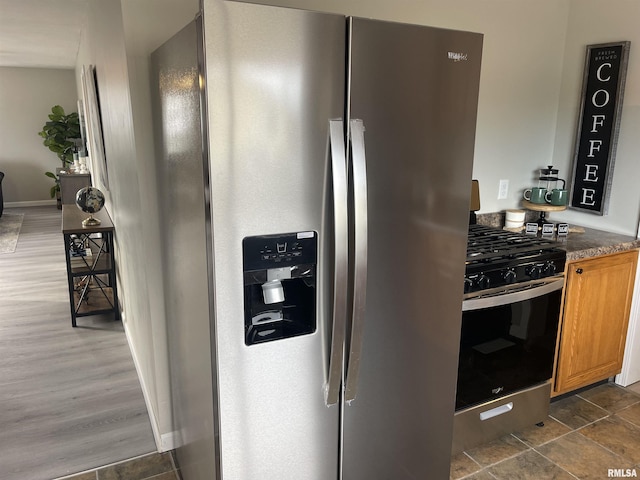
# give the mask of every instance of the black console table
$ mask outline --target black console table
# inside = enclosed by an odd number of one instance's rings
[[[64,241],[72,324],[74,328],[78,317],[114,312],[116,321],[120,319],[118,304],[113,243],[114,226],[106,211],[102,210],[93,216],[101,221],[100,225],[83,227],[82,221],[89,216],[74,205],[63,205],[62,212],[62,230]]]

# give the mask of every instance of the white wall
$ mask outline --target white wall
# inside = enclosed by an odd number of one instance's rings
[[[42,144],[43,139],[38,135],[48,118],[54,105],[61,105],[67,114],[77,111],[77,98],[74,71],[69,69],[44,69],[0,67],[0,170],[6,174],[3,183],[3,194],[5,206],[10,206],[55,203],[50,196],[50,189],[54,182],[43,174],[47,171],[55,172],[56,167],[63,166],[57,156]]]
[[[568,210],[553,216],[558,219],[586,226],[635,236],[638,231],[638,221],[640,214],[640,164],[638,157],[640,149],[640,61],[640,4],[637,0],[571,0],[571,16],[567,27],[567,41],[565,47],[558,119],[553,156],[554,165],[558,166],[569,177],[571,173],[575,136],[582,85],[585,50],[587,45],[627,40],[631,41],[630,53],[617,151],[608,215],[604,216]]]
[[[153,272],[153,265],[158,262],[158,252],[148,245],[148,217],[142,206],[139,177],[146,174],[136,158],[136,147],[120,0],[100,1],[89,1],[87,28],[83,33],[76,74],[79,79],[82,65],[95,64],[101,110],[105,152],[108,174],[108,185],[103,185],[97,177],[95,185],[107,195],[107,208],[115,224],[117,269],[123,321],[143,388],[157,444],[161,445],[162,434],[170,430],[170,416],[166,407],[168,376],[166,365],[165,329],[163,315],[153,316],[149,286],[155,286],[154,278],[148,275]]]
[[[83,33],[76,70],[78,80],[83,65],[95,65],[100,99],[109,185],[97,184],[107,195],[107,207],[115,224],[118,274],[123,321],[145,395],[158,449],[163,450],[173,449],[173,427],[171,407],[169,361],[164,303],[159,217],[157,179],[150,116],[148,64],[148,54],[195,17],[197,1],[182,2],[141,0],[89,0],[88,24]]]

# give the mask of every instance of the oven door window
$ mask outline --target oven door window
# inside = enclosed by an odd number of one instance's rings
[[[463,311],[456,402],[456,410],[464,409],[544,382],[551,378],[555,351],[561,299],[561,289],[540,296],[477,309]]]

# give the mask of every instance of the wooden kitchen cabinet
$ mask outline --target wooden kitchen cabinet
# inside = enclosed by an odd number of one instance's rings
[[[553,395],[559,395],[586,386],[615,375],[621,371],[638,257],[638,250],[624,252],[574,261],[567,264],[564,301]]]

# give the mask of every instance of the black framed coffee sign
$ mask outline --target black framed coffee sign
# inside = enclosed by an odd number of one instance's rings
[[[587,46],[582,91],[580,114],[575,144],[570,207],[604,216],[607,212],[618,137],[630,44],[628,41],[617,42]]]

